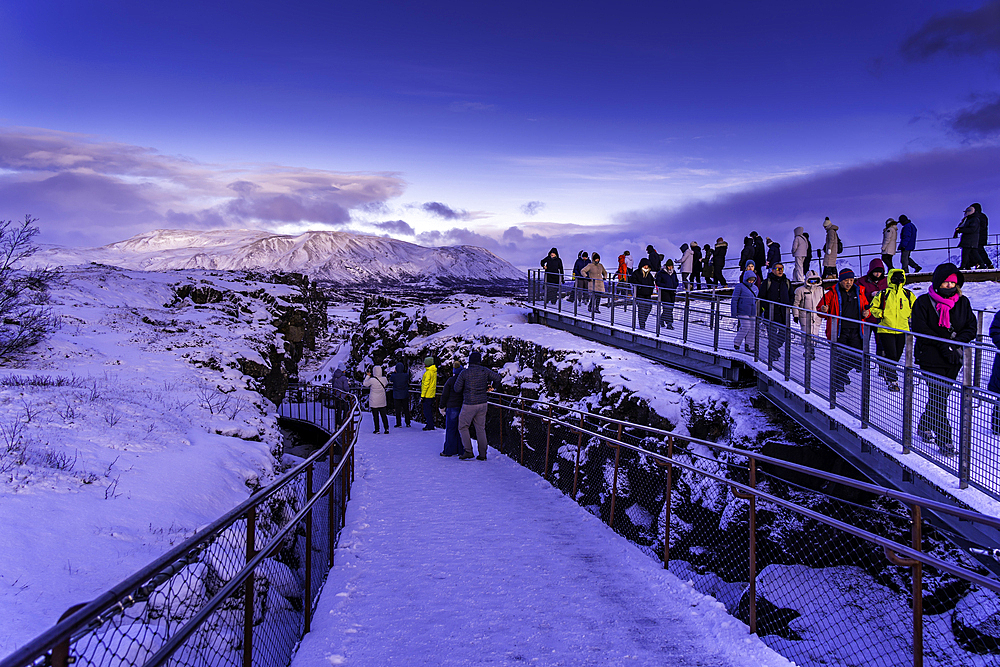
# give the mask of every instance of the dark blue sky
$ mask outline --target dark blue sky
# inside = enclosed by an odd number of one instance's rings
[[[826,214],[841,224],[846,243],[875,239],[884,218],[906,212],[927,237],[949,232],[969,201],[981,201],[988,213],[999,191],[1000,1],[609,3],[226,3],[36,2],[0,5],[0,218],[39,215],[46,241],[103,244],[155,227],[257,227],[289,232],[312,228],[364,230],[427,243],[473,242],[524,265],[553,243],[570,256],[583,246],[609,255],[653,241],[667,248],[695,238],[742,237],[748,224],[781,240],[800,222],[817,229]]]

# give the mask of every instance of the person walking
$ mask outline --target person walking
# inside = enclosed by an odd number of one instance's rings
[[[897,242],[898,222],[892,218],[886,220],[884,231],[881,250],[883,263],[887,270],[891,270],[893,267],[892,260],[897,248]]]
[[[648,259],[644,259],[640,260],[639,267],[631,276],[630,281],[635,287],[637,311],[639,328],[644,330],[650,312],[653,304],[652,300],[655,283],[655,276],[650,271]]]
[[[754,248],[754,253],[753,258],[758,278],[757,282],[758,286],[763,280],[763,272],[766,262],[766,249],[764,239],[755,231],[750,233],[753,238]]]
[[[332,386],[335,391],[336,419],[336,424],[339,426],[346,423],[347,417],[349,410],[349,403],[346,395],[350,390],[349,383],[343,364],[338,364],[334,372],[333,377]]]
[[[367,374],[363,384],[369,391],[369,406],[371,410],[374,428],[373,434],[379,434],[379,419],[381,418],[384,433],[388,435],[389,427],[386,407],[387,403],[386,389],[387,381],[383,374],[382,367],[377,365],[372,368],[371,372]]]
[[[680,260],[682,281],[684,290],[690,290],[691,288],[690,277],[693,265],[693,252],[687,243],[680,245],[680,248],[682,255]]]
[[[835,277],[838,275],[837,270],[837,259],[842,246],[838,233],[839,227],[833,224],[829,217],[826,217],[822,225],[826,231],[826,237],[823,252],[822,264],[823,268],[823,277]]]
[[[912,268],[917,272],[921,272],[923,268],[911,259],[911,253],[915,250],[915,246],[917,237],[917,229],[914,223],[905,215],[901,214],[898,218],[898,224],[901,225],[899,236],[899,242],[898,247],[900,251],[900,267],[905,272]]]
[[[793,276],[792,277],[793,282],[805,282],[806,270],[805,265],[810,253],[809,251],[810,245],[806,236],[804,236],[804,227],[800,226],[794,229],[794,237],[791,249],[794,262]]]
[[[716,284],[724,287],[728,285],[724,273],[728,244],[723,237],[719,237],[716,242],[712,259],[714,264],[714,273]]]
[[[877,292],[872,300],[870,309],[872,317],[876,319],[881,326],[876,332],[877,342],[877,356],[894,363],[879,363],[879,373],[886,381],[889,391],[896,392],[900,391],[896,368],[904,350],[905,344],[905,332],[910,330],[910,321],[915,295],[905,287],[906,277],[903,269],[890,269],[888,274],[887,287]]]
[[[655,276],[655,284],[659,289],[660,309],[660,326],[669,330],[673,330],[673,314],[679,282],[677,275],[674,270],[673,260],[668,259],[663,267]]]
[[[784,266],[780,259],[772,265],[769,275],[760,286],[759,293],[760,312],[767,322],[768,342],[768,363],[774,363],[780,356],[780,347],[785,343],[788,323],[787,318],[788,314],[787,307],[792,305],[793,293],[791,282],[784,274]]]
[[[410,386],[410,375],[406,368],[404,362],[400,361],[396,363],[394,372],[390,374],[389,378],[392,384],[392,394],[395,416],[395,427],[400,428],[404,417],[407,428],[411,426],[409,386]]]
[[[850,384],[849,373],[851,369],[861,370],[861,355],[850,350],[862,350],[861,324],[864,317],[869,317],[868,302],[863,292],[855,282],[855,275],[852,269],[844,268],[838,275],[839,280],[831,289],[826,292],[818,307],[821,317],[827,318],[826,337],[839,346],[837,350],[838,360],[832,370],[832,389],[834,393],[844,392],[846,384]]]
[[[692,241],[691,244],[692,259],[691,278],[693,289],[702,289],[702,250],[696,241]]]
[[[795,322],[799,324],[804,336],[804,346],[806,350],[806,355],[811,359],[815,359],[814,338],[822,334],[823,320],[816,311],[824,293],[819,275],[814,271],[810,271],[806,274],[804,283],[795,290],[793,298],[793,315]]]
[[[770,269],[777,263],[781,262],[781,256],[780,243],[771,239],[770,237],[767,237],[766,242],[767,248],[766,263],[766,267]]]
[[[648,254],[647,258],[649,262],[650,270],[654,272],[659,271],[662,261],[662,255],[656,251],[654,247],[650,244],[646,248]]]
[[[980,218],[972,204],[964,211],[965,215],[955,230],[954,238],[961,236],[959,243],[961,250],[961,270],[969,270],[978,267],[980,261],[979,254],[980,230]]]
[[[440,403],[440,411],[445,420],[445,439],[441,456],[446,457],[462,454],[463,447],[458,427],[458,423],[462,406],[463,393],[455,390],[454,385],[462,371],[464,370],[459,361],[455,360],[451,365],[451,374],[446,381],[443,387]]]
[[[589,253],[586,251],[580,251],[574,265],[573,271],[573,275],[575,279],[575,288],[573,296],[577,300],[582,301],[587,290],[587,282],[582,275],[582,269],[590,263]]]
[[[757,232],[751,232],[751,235],[746,236],[744,239],[744,245],[741,251],[739,265],[741,276],[743,271],[745,271],[747,262],[752,262],[754,258],[754,236]]]
[[[631,272],[628,263],[630,256],[630,251],[626,250],[622,254],[618,256],[618,269],[616,275],[616,279],[620,282],[628,282]]]
[[[990,379],[986,389],[994,394],[1000,395],[1000,354],[995,354]],[[1000,348],[1000,311],[993,318],[989,331],[989,335],[995,347]],[[991,419],[991,429],[993,433],[1000,434],[1000,401],[994,400]]]
[[[750,353],[754,352],[755,338],[750,335],[754,328],[757,311],[757,297],[759,292],[756,272],[751,268],[747,268],[742,275],[741,281],[734,288],[731,300],[731,315],[738,319],[738,330],[734,340],[734,349],[739,352],[741,344],[744,344],[744,349]],[[752,266],[752,262],[747,263]]]
[[[934,269],[929,290],[915,299],[911,319],[912,332],[923,335],[915,338],[915,359],[924,375],[928,388],[928,401],[918,423],[918,433],[925,442],[936,444],[943,454],[953,454],[952,428],[947,413],[947,399],[953,388],[952,381],[956,379],[963,364],[963,346],[958,344],[972,342],[977,334],[977,320],[969,301],[961,292],[964,276],[958,267],[951,263],[944,263]]]
[[[422,377],[421,384],[421,402],[424,421],[424,426],[422,430],[427,431],[434,430],[434,411],[433,406],[437,388],[437,369],[432,356],[429,356],[424,359],[425,371]]]
[[[870,261],[868,273],[857,281],[857,284],[864,293],[864,295],[870,304],[876,292],[885,289],[888,285],[882,260],[875,258]],[[871,326],[865,326],[863,332],[865,347],[868,348],[869,342],[875,328]],[[872,314],[864,320],[870,324],[878,324],[877,319]],[[876,354],[880,355],[879,344],[879,340],[876,336]]]
[[[546,291],[545,303],[556,303],[558,298],[564,270],[562,261],[559,257],[557,249],[553,246],[550,250],[547,256],[541,260],[540,264],[544,270],[545,275]]]
[[[979,256],[980,268],[993,269],[994,267],[986,249],[989,241],[988,222],[988,217],[982,211],[982,206],[978,203],[973,203],[972,205],[979,217],[980,221]]]
[[[459,458],[463,460],[471,459],[473,455],[471,440],[470,426],[475,425],[479,454],[476,459],[486,461],[488,445],[486,425],[486,417],[488,406],[488,394],[490,382],[499,387],[502,383],[502,377],[497,372],[482,366],[482,355],[477,349],[470,353],[468,368],[460,374],[454,385],[454,391],[462,393],[462,407],[459,418],[458,427],[464,450]]]
[[[584,267],[581,272],[583,278],[587,280],[590,299],[589,311],[595,313],[600,313],[600,302],[601,296],[606,292],[605,287],[605,281],[608,277],[608,272],[601,263],[601,257],[599,253],[593,252],[591,263]]]
[[[812,247],[810,237],[808,232],[803,231],[802,235],[806,239],[807,245],[807,252],[803,264],[803,270],[806,275],[810,272],[810,266],[812,259]]]
[[[707,243],[703,246],[704,258],[702,266],[702,272],[705,279],[706,285],[712,285],[717,284],[714,275],[714,249],[711,243]]]

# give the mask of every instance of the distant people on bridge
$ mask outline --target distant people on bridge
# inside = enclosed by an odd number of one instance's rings
[[[886,327],[904,332],[910,330],[910,319],[915,298],[914,293],[905,287],[906,276],[903,270],[896,268],[889,271],[886,287],[875,294],[870,305],[871,315],[881,326],[877,331],[877,354],[893,364],[879,364],[879,374],[886,381],[889,391],[896,392],[900,391],[896,366],[905,348],[905,333],[899,333],[881,327]]]
[[[898,219],[899,226],[901,225],[899,237],[900,263],[900,268],[907,272],[911,268],[918,272],[922,272],[922,267],[911,258],[911,253],[914,251],[917,237],[917,229],[914,223],[905,215],[901,214]]]
[[[842,243],[839,237],[839,227],[833,224],[829,217],[826,217],[822,225],[826,231],[826,236],[822,256],[823,278],[838,276],[837,269],[837,261],[838,255],[842,248]]]
[[[980,243],[979,247],[980,255],[980,268],[989,269],[993,269],[994,265],[989,257],[986,247],[989,241],[988,222],[988,216],[983,212],[980,203],[974,203],[973,205],[980,217]]]
[[[733,292],[731,300],[731,316],[736,317],[738,321],[738,329],[734,342],[734,349],[739,351],[742,343],[746,352],[753,353],[755,349],[755,340],[753,334],[757,312],[757,299],[759,290],[757,284],[757,275],[753,268],[753,261],[747,261],[748,268],[743,272],[740,283],[735,286]]]
[[[445,419],[445,438],[442,451],[440,455],[444,457],[459,455],[463,452],[463,446],[458,426],[462,405],[463,393],[454,389],[455,383],[464,369],[459,361],[455,360],[451,365],[451,372],[443,387],[440,399],[440,406],[439,410]]]
[[[429,356],[424,359],[425,370],[421,382],[421,401],[424,424],[423,430],[427,431],[434,430],[434,401],[437,390],[437,370],[433,356]]]
[[[372,416],[375,434],[379,433],[379,423],[380,417],[383,427],[383,432],[388,435],[389,429],[387,410],[387,398],[386,394],[387,380],[383,375],[382,366],[376,365],[367,375],[362,385],[369,390],[368,401]]]
[[[862,349],[861,321],[870,315],[867,298],[855,282],[855,275],[852,269],[844,268],[838,275],[839,281],[823,296],[818,309],[827,320],[827,338],[840,346],[837,351],[837,362],[831,372],[833,376],[833,389],[835,393],[844,391],[846,385],[850,382],[849,373],[852,368],[861,372],[861,356],[858,352]]]
[[[657,252],[651,244],[646,246],[647,256],[651,271],[655,273],[662,267],[663,255]]]
[[[898,222],[892,218],[888,218],[885,223],[885,227],[883,231],[882,247],[881,248],[882,260],[887,270],[893,269],[893,256],[896,254],[897,244]]]
[[[787,307],[792,305],[794,295],[791,282],[784,274],[784,264],[779,260],[772,265],[770,273],[759,288],[760,311],[767,322],[768,330],[768,359],[771,364],[780,357],[780,348],[786,340],[788,311]]]
[[[556,303],[559,295],[560,286],[562,282],[564,269],[562,261],[559,257],[557,249],[553,246],[550,250],[547,256],[541,260],[540,264],[545,271],[546,295],[545,303]]]
[[[964,211],[964,217],[955,229],[954,238],[959,238],[959,246],[961,250],[961,270],[968,270],[978,267],[980,260],[979,254],[980,236],[980,217],[973,204]]]
[[[660,308],[660,326],[666,329],[673,330],[673,314],[677,292],[680,283],[674,269],[673,260],[668,259],[663,267],[655,274],[655,284],[659,288]]]
[[[926,293],[919,296],[914,302],[911,320],[912,332],[923,335],[915,338],[915,358],[922,371],[955,380],[963,364],[963,347],[955,343],[970,343],[977,336],[977,320],[969,301],[961,292],[964,276],[958,267],[951,263],[938,265],[932,275],[931,285]],[[952,388],[951,382],[936,381],[927,377],[928,401],[918,423],[918,433],[925,442],[936,444],[941,452],[947,454],[954,453],[951,424],[947,414],[947,400]]]
[[[636,304],[639,328],[644,330],[648,317],[653,305],[652,301],[655,282],[655,276],[650,270],[648,259],[644,258],[639,262],[639,268],[632,274],[630,281],[635,287]]]
[[[702,273],[706,281],[706,285],[712,285],[716,284],[714,266],[714,250],[713,246],[710,242],[706,242],[703,247],[704,255],[702,267]]]
[[[753,258],[756,271],[758,277],[757,284],[759,285],[763,279],[763,272],[766,262],[766,249],[764,239],[755,231],[750,233],[753,238],[754,250]]]
[[[741,277],[747,266],[747,262],[752,262],[754,258],[754,237],[757,232],[752,232],[744,238],[744,244],[740,256],[739,267]],[[742,282],[742,277],[740,279]]]
[[[580,251],[574,265],[573,271],[573,275],[575,279],[575,289],[574,294],[570,296],[577,299],[583,299],[583,292],[587,290],[587,280],[583,277],[582,272],[583,268],[587,266],[590,262],[589,253],[586,251]]]
[[[808,244],[807,249],[807,253],[805,259],[803,263],[803,270],[806,275],[810,272],[810,266],[812,259],[812,247],[810,238],[809,233],[804,231],[803,234]]]
[[[693,252],[687,243],[680,245],[680,249],[682,254],[680,260],[683,290],[690,290],[691,288],[690,278],[693,266]]]
[[[766,244],[767,249],[766,260],[766,267],[769,269],[777,263],[781,261],[781,254],[780,243],[771,239],[770,237],[766,237]]]
[[[601,261],[600,253],[594,252],[591,257],[591,262],[581,270],[581,275],[586,279],[590,298],[589,308],[590,312],[600,313],[600,299],[605,293],[605,281],[608,277],[608,273]]]
[[[618,258],[618,270],[616,276],[617,280],[623,282],[627,282],[632,273],[632,261],[629,249],[625,250]]]
[[[343,364],[338,364],[333,374],[333,378],[332,383],[333,389],[346,394],[350,391],[349,381],[345,372],[345,368]],[[335,400],[336,410],[336,422],[338,426],[345,424],[349,413],[349,402],[343,394],[337,396]]]
[[[693,289],[702,289],[702,272],[703,268],[702,264],[703,258],[702,250],[696,241],[691,241],[692,260],[691,267],[691,281]]]
[[[410,397],[409,393],[410,385],[410,375],[404,362],[400,361],[395,364],[395,368],[394,372],[390,374],[389,379],[392,384],[392,394],[395,416],[395,427],[401,427],[404,416],[407,428],[411,426],[410,405]]]
[[[824,295],[821,279],[815,271],[810,271],[806,274],[804,283],[795,290],[793,301],[793,316],[804,334],[806,355],[815,360],[815,354],[813,337],[817,337],[822,334],[824,322],[820,316],[813,311],[818,311],[818,306]]]
[[[987,388],[987,390],[995,394],[1000,394],[1000,353],[995,354],[990,379]],[[989,331],[989,335],[995,347],[1000,351],[1000,311],[993,318]],[[1000,434],[1000,403],[994,403],[991,419],[991,428],[994,433]]]
[[[804,227],[800,226],[794,229],[794,238],[791,249],[793,257],[794,265],[792,280],[795,282],[804,282],[807,270],[806,266],[810,253],[810,244],[805,234]]]
[[[462,392],[462,406],[458,426],[464,449],[459,458],[463,460],[471,459],[473,455],[471,440],[470,426],[475,425],[479,454],[476,458],[480,460],[486,460],[488,446],[486,424],[489,385],[492,384],[499,389],[502,383],[502,377],[496,372],[483,366],[481,353],[477,350],[470,353],[468,368],[461,373],[454,385],[454,391]]]
[[[712,258],[714,266],[714,277],[717,285],[726,286],[728,285],[724,272],[726,258],[728,247],[728,243],[720,236],[716,242]]]
[[[864,294],[870,304],[876,293],[884,289],[888,286],[887,280],[885,276],[885,268],[881,259],[875,258],[870,261],[868,272],[865,276],[857,280],[857,284]],[[864,343],[867,348],[870,340],[875,328],[868,326],[864,328]],[[874,316],[870,315],[864,320],[872,325],[878,322]],[[881,355],[880,349],[878,349],[879,340],[876,336],[876,354]]]

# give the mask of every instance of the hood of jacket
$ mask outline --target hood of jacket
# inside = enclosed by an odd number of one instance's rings
[[[394,368],[396,373],[403,373],[405,370],[405,364],[401,361],[400,361],[396,363]]]
[[[688,244],[685,243],[680,246],[680,250],[682,253],[687,251],[689,248]]]
[[[804,226],[799,226],[794,229],[794,234],[795,236],[799,236],[803,235],[804,230]]]
[[[557,257],[559,256],[558,251],[557,249],[553,247],[553,248],[550,249],[549,254],[550,255],[554,253],[556,256]]]
[[[885,274],[885,266],[882,260],[878,258],[875,258],[870,261],[867,274],[870,276],[874,270],[879,269]]]
[[[721,240],[716,242],[715,247],[717,248],[724,247],[728,247],[728,243],[723,240]]]
[[[805,279],[805,285],[807,289],[817,288],[818,289],[823,289],[822,281],[814,285],[810,285],[809,282],[810,279],[821,279],[820,275],[814,270],[810,269],[806,274]]]
[[[900,289],[906,285],[905,276],[905,272],[900,268],[894,268],[889,270],[887,277],[888,281],[888,289],[892,290],[896,290]],[[895,285],[892,281],[892,277],[897,274],[902,275],[904,280],[901,284]]]
[[[372,368],[372,376],[379,378],[383,378],[383,371],[381,366],[377,365]]]
[[[746,270],[743,274],[741,281],[744,284],[750,284],[748,281],[752,278],[755,282],[757,277],[755,272],[751,270]]]
[[[333,378],[336,379],[344,375],[346,373],[339,368],[338,368],[334,371],[333,376]]]
[[[958,279],[957,285],[960,289],[964,283],[964,274],[959,270],[957,266],[952,263],[946,263],[938,266],[933,272],[931,282],[936,291],[948,276],[954,274]]]

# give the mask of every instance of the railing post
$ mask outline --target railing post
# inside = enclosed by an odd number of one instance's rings
[[[754,361],[759,363],[760,357],[760,323],[761,319],[758,313],[754,313]]]
[[[610,315],[609,319],[609,323],[612,328],[614,326],[615,314],[615,301],[618,290],[618,283],[616,282],[611,284],[611,290],[609,300]],[[633,318],[634,321],[634,315]]]
[[[748,519],[749,535],[748,555],[749,583],[748,593],[749,603],[749,626],[751,634],[757,634],[756,610],[756,497],[754,493],[745,493],[732,488],[731,491],[734,497],[747,500],[749,511]],[[756,489],[756,460],[751,457],[749,461],[749,478],[748,487]]]
[[[617,483],[619,466],[620,452],[621,448],[620,444],[622,432],[622,424],[619,424],[618,433],[618,442],[612,445],[615,449],[615,457],[613,477],[612,495],[608,523],[608,524],[614,531],[614,518],[617,493]]]
[[[922,562],[914,561],[912,572],[913,648],[913,667],[923,667],[923,618],[922,595]],[[912,506],[911,546],[916,551],[922,551],[922,525],[921,508],[918,504]]]
[[[914,338],[912,334],[906,333],[905,338],[903,380],[902,440],[903,454],[909,454],[912,443],[912,433],[914,386],[915,382],[913,364],[913,352]]]
[[[685,293],[684,318],[682,342],[686,344],[688,339],[690,312],[690,290],[686,290]]]
[[[312,580],[312,508],[306,513],[305,526],[305,569],[303,602],[304,610],[304,628],[306,633],[310,632],[312,612],[311,608],[312,592],[311,588]],[[307,502],[313,497],[313,465],[309,465],[306,470],[306,500]]]
[[[837,351],[838,343],[832,338],[830,348],[829,381],[829,406],[831,410],[836,409],[836,395],[835,388],[836,384],[835,379],[837,375],[837,365],[838,359]]]
[[[805,395],[811,393],[811,384],[812,364],[814,353],[814,346],[811,333],[811,318],[809,321],[809,331],[803,334],[804,364],[803,386]],[[809,313],[806,317],[812,317]]]
[[[500,422],[499,445],[499,451],[504,452],[503,445],[504,422],[503,413],[503,397],[499,396]]]
[[[672,500],[672,462],[674,446],[674,437],[672,434],[668,436],[667,451],[669,461],[665,464],[659,465],[665,465],[667,478],[666,482],[665,503],[664,538],[663,565],[664,569],[668,569],[669,563],[670,533],[670,525],[672,513],[671,498]]]
[[[578,287],[578,282],[574,277],[573,288],[573,293],[574,297],[573,302],[573,315],[575,319],[578,315],[578,309],[579,303],[581,296],[581,292]]]
[[[70,646],[71,638],[67,637],[65,640],[53,646],[51,653],[51,667],[68,667],[70,664]],[[86,606],[89,603],[80,603],[70,607],[59,617],[59,623],[70,617],[76,612]]]
[[[335,517],[336,512],[334,484],[329,491],[327,500],[328,508],[328,543],[329,547],[328,566],[331,569],[334,565],[335,539],[336,534]],[[332,449],[328,455],[330,470],[332,476],[335,466]],[[342,452],[346,452],[348,444],[346,439],[342,434]]]
[[[972,347],[964,347],[963,379],[961,399],[961,413],[959,451],[959,475],[960,489],[968,488],[970,478],[972,435],[973,392],[972,381]]]
[[[523,413],[520,417],[521,422],[520,435],[520,447],[519,462],[522,466],[524,462],[524,433],[526,429],[525,416]],[[523,406],[523,399],[522,401],[522,408]]]
[[[582,411],[580,415],[579,426],[578,440],[574,473],[573,486],[572,493],[574,502],[577,500],[577,495],[578,477],[580,461],[580,454],[582,446],[582,437],[583,433],[582,428],[584,419]]]
[[[244,584],[243,667],[252,667],[253,661],[254,593],[254,574],[252,571]],[[256,524],[256,506],[252,506],[247,514],[245,548],[246,563],[251,561],[256,554],[255,540]]]
[[[656,292],[656,311],[655,334],[657,338],[660,336],[662,312],[662,293],[657,287]]]
[[[982,355],[982,349],[980,345],[982,341],[984,313],[981,309],[977,315],[977,332],[974,364],[973,385],[980,386],[981,377]]]
[[[721,304],[713,286],[713,302],[714,310],[712,319],[713,333],[713,350],[717,352],[719,348],[719,339],[721,324]]]
[[[548,419],[546,439],[545,461],[543,471],[543,477],[548,478],[549,476],[549,466],[550,444],[552,421],[552,407],[550,403],[548,410]]]
[[[865,324],[862,324],[861,332],[862,342],[862,358],[861,379],[862,383],[861,392],[861,401],[860,420],[862,429],[868,428],[870,417],[870,412],[869,405],[871,384],[870,359],[869,346],[866,339]],[[872,333],[873,337],[878,333]]]
[[[792,318],[791,307],[786,307],[785,316],[785,332],[784,357],[784,378],[787,383],[790,379],[791,375],[791,352],[792,330],[791,322]]]

